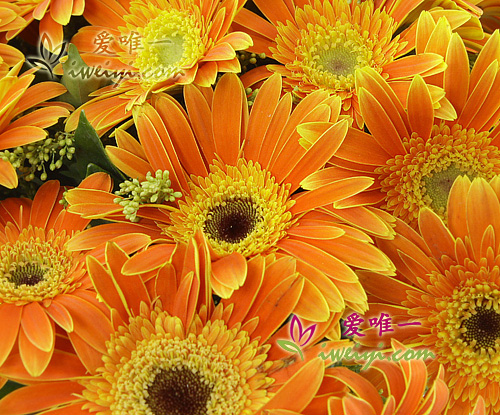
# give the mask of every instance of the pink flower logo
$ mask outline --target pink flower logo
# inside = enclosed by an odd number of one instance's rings
[[[317,324],[314,324],[304,330],[302,324],[297,316],[293,315],[289,328],[290,337],[292,338],[293,342],[288,340],[278,340],[277,342],[280,347],[285,350],[291,352],[299,354],[302,360],[304,360],[303,354],[301,348],[307,344],[311,339],[315,331]]]

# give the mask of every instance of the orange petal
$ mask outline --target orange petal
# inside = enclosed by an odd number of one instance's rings
[[[157,244],[149,247],[145,250],[134,255],[124,264],[122,271],[124,275],[132,275],[142,273],[153,270],[160,267],[169,261],[175,248],[175,244]]]
[[[273,74],[260,88],[251,110],[250,115],[247,133],[248,140],[245,142],[244,153],[246,158],[250,160],[258,160],[266,132],[270,125],[274,114],[278,105],[282,88],[282,78],[277,74]]]
[[[2,340],[0,343],[0,366],[3,364],[11,352],[13,346],[17,338],[21,321],[21,316],[23,307],[12,305],[14,304],[5,303],[0,306],[0,323],[2,326]]]
[[[4,186],[10,189],[16,188],[18,185],[18,178],[17,173],[14,167],[8,162],[0,158],[0,185]]]
[[[294,275],[285,278],[277,284],[274,288],[267,292],[263,290],[263,293],[268,293],[265,297],[262,293],[263,300],[258,304],[254,304],[247,317],[257,316],[259,319],[259,324],[252,335],[256,336],[260,336],[262,343],[267,341],[293,311],[300,298],[304,284],[304,278]]]
[[[61,327],[66,331],[69,332],[73,331],[74,327],[73,322],[71,315],[66,308],[57,302],[57,298],[51,302],[50,306],[45,309],[47,314]]]
[[[10,393],[0,401],[0,413],[7,415],[16,415],[36,412],[75,400],[74,394],[80,394],[84,388],[79,383],[72,381],[37,384],[18,389]]]
[[[74,295],[63,294],[58,297],[58,301],[69,311],[73,319],[74,327],[74,332],[96,349],[102,353],[106,352],[105,342],[109,339],[110,335],[114,332],[109,320],[96,306]]]
[[[21,326],[28,340],[36,347],[45,352],[50,352],[53,348],[55,339],[54,324],[48,317],[41,305],[37,302],[33,302],[24,306],[21,322]]]
[[[408,94],[407,107],[408,105],[408,118],[412,130],[425,140],[430,137],[431,130],[434,123],[434,113],[432,100],[427,86],[421,76],[416,75],[411,82]]]
[[[289,379],[285,383],[262,409],[264,410],[271,409],[285,409],[293,411],[300,412],[304,410],[316,394],[322,382],[324,374],[324,362],[319,358],[315,358],[306,364]],[[293,400],[289,398],[293,396]]]
[[[240,288],[245,282],[247,275],[247,263],[245,258],[240,253],[235,252],[212,263],[212,273],[214,278],[216,278],[219,283],[226,286],[231,289],[236,290]]]
[[[461,114],[465,104],[468,93],[469,85],[469,61],[463,41],[458,34],[454,33],[451,38],[446,55],[446,62],[448,66],[444,73],[444,79],[443,84],[446,92],[446,96],[456,110],[457,114]]]
[[[20,146],[44,139],[48,133],[39,127],[31,126],[21,126],[3,132],[0,136],[0,150],[4,150],[10,148]]]
[[[373,184],[373,179],[369,177],[351,177],[353,178],[342,179],[310,191],[300,193],[294,200],[296,202],[290,210],[294,214],[296,214],[311,210],[346,198],[365,190]]]
[[[48,366],[52,356],[54,348],[47,352],[41,350],[32,343],[27,337],[24,330],[19,330],[19,354],[26,370],[31,376],[36,377],[40,376]],[[53,337],[55,337],[55,332],[53,331]]]
[[[244,113],[247,109],[246,97],[240,79],[234,74],[225,74],[218,83],[214,95],[212,120],[213,124],[214,138],[217,153],[223,162],[231,165],[235,165],[238,157],[242,140]]]

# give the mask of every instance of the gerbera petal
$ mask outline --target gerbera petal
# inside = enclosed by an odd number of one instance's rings
[[[373,184],[373,179],[368,177],[355,177],[351,178],[339,180],[316,189],[299,194],[295,199],[295,203],[291,210],[294,214],[296,214],[303,212],[341,200],[365,190]]]
[[[216,150],[213,135],[211,109],[211,103],[207,102],[200,90],[196,87],[188,84],[184,89],[184,94],[187,110],[190,117],[191,124],[205,158],[209,161],[215,160],[215,152]]]
[[[72,11],[72,7],[68,7],[68,1],[60,0],[52,0],[50,4],[50,13],[53,19],[59,24],[64,26],[68,24],[70,20]]]
[[[124,265],[122,271],[126,275],[132,275],[149,271],[156,269],[160,267],[170,260],[170,258],[175,248],[175,244],[157,244],[149,247],[144,251],[138,253],[131,257]]]
[[[279,390],[263,408],[263,410],[280,409],[286,409],[292,411],[301,412],[306,408],[312,398],[316,393],[320,386],[324,371],[324,364],[320,358],[315,358],[306,364],[289,379],[285,383]],[[290,396],[294,396],[294,399],[290,399]]]
[[[16,390],[8,394],[4,399],[0,400],[0,413],[7,415],[30,413],[40,410],[48,409],[54,406],[69,402],[75,399],[74,394],[81,393],[83,387],[75,382],[67,381],[65,382],[57,382],[57,384],[45,383],[24,387]]]
[[[443,57],[434,53],[424,53],[417,55],[404,57],[387,64],[384,69],[384,72],[388,74],[391,79],[399,79],[417,75],[428,76],[441,72],[446,68]]]
[[[489,186],[485,180],[474,180],[469,190],[467,198],[467,225],[473,248],[477,259],[479,259],[480,248],[483,235],[488,226],[492,225],[496,235],[500,235],[500,204],[498,199],[492,188]]]
[[[431,210],[427,208],[425,208],[420,211],[419,218],[419,228],[429,249],[436,258],[441,258],[442,255],[447,255],[451,258],[455,255],[455,241],[452,235],[448,229],[443,223],[441,219]]]
[[[236,290],[244,284],[247,276],[247,263],[245,258],[240,253],[235,252],[212,263],[212,276],[217,279],[219,283],[224,285],[231,289]]]
[[[290,170],[287,180],[291,185],[291,192],[298,188],[302,180],[311,172],[316,171],[325,165],[328,160],[333,156],[342,143],[347,132],[348,124],[347,120],[342,120],[333,125],[321,134],[307,151]],[[312,127],[314,123],[306,124],[296,127],[299,134],[304,138],[307,134],[308,127]]]
[[[474,128],[475,118],[483,105],[491,89],[495,82],[495,79],[499,70],[499,66],[498,61],[493,61],[481,76],[472,92],[469,96],[461,114],[457,121],[465,128]]]
[[[376,142],[372,136],[355,128],[349,128],[345,138],[338,150],[336,151],[335,156],[354,162],[370,164],[375,166],[384,165],[391,156]],[[320,170],[315,174],[320,174],[325,170]]]
[[[49,364],[54,350],[53,348],[48,351],[43,351],[34,345],[28,338],[23,330],[19,330],[19,339],[18,343],[20,356],[26,370],[31,376],[36,377],[40,376],[45,370]],[[56,332],[51,332],[54,337]]]
[[[155,108],[164,121],[170,138],[181,163],[183,167],[193,174],[198,175],[207,175],[207,170],[196,142],[195,137],[186,117],[184,111],[174,99],[167,95],[165,95],[155,101]]]
[[[499,38],[500,34],[498,32],[494,32],[490,37],[484,46],[477,58],[472,69],[470,74],[469,93],[473,91],[476,87],[479,81],[488,68],[495,60],[500,61],[500,43]]]
[[[124,266],[129,258],[125,251],[116,243],[108,243],[106,246],[106,260],[115,281],[117,281],[120,286],[127,308],[131,310],[133,314],[137,315],[140,311],[140,306],[141,302],[150,304],[151,300],[143,281],[141,275],[122,275]]]
[[[110,273],[93,257],[87,257],[87,266],[89,273],[91,279],[97,292],[102,298],[105,303],[112,308],[114,308],[120,315],[122,319],[126,321],[129,316],[124,306],[125,300],[119,285]]]
[[[18,185],[18,178],[17,173],[14,167],[8,162],[0,158],[0,185],[4,186],[10,189],[16,188]]]
[[[457,114],[461,114],[467,98],[469,86],[469,59],[463,42],[461,38],[458,34],[454,33],[450,40],[446,54],[446,60],[448,67],[444,73],[443,85],[446,92],[446,96],[456,110]],[[458,89],[457,85],[464,85]]]
[[[32,126],[21,126],[5,131],[0,134],[0,150],[4,150],[9,148],[21,146],[37,141],[44,139],[47,135],[47,132],[42,129],[38,127]]]
[[[0,343],[0,366],[4,363],[7,357],[8,357],[17,338],[21,321],[22,307],[19,307],[12,304],[5,303],[0,306],[0,321],[2,325],[2,340]]]
[[[244,119],[243,112],[246,105],[246,100],[243,87],[237,76],[232,74],[226,74],[217,85],[214,95],[212,118],[215,146],[218,155],[225,164],[235,164],[238,157],[240,145],[244,136],[242,136],[244,125],[242,124]]]
[[[273,288],[267,294],[259,303],[255,303],[249,313],[247,317],[256,316],[259,318],[259,324],[252,335],[260,336],[262,342],[267,341],[277,327],[281,325],[292,312],[298,302],[302,292],[304,284],[304,279],[296,275],[292,275],[282,280]]]
[[[89,344],[97,350],[103,353],[106,351],[105,344],[113,330],[109,321],[103,313],[94,305],[76,296],[64,294],[57,299],[71,314],[73,319],[75,333],[77,334]]]
[[[53,349],[55,340],[54,324],[48,317],[46,313],[38,302],[33,302],[24,306],[22,315],[21,324],[24,333],[29,341],[36,347],[45,352],[49,352]]]
[[[259,90],[250,113],[248,128],[246,136],[247,138],[244,149],[244,153],[247,158],[259,161],[259,157],[266,132],[271,124],[272,117],[276,110],[281,96],[282,80],[279,75],[274,74],[265,82]]]
[[[55,350],[53,354],[53,359],[51,363],[43,373],[42,377],[36,380],[65,380],[69,378],[85,376],[86,370],[76,355],[69,353]],[[28,373],[23,365],[19,355],[14,355],[9,357],[0,369],[0,374],[9,378],[19,380],[26,380],[33,381],[32,374]],[[35,351],[40,349],[33,347]]]
[[[400,136],[388,113],[384,109],[373,95],[361,86],[358,91],[361,112],[366,123],[372,135],[378,143],[386,152],[392,156],[399,154],[405,154],[406,152],[402,144]]]
[[[32,206],[30,219],[30,223],[37,227],[44,228],[46,227],[50,215],[56,203],[59,194],[60,186],[57,181],[49,181],[42,186],[40,191],[35,196]]]
[[[50,305],[45,309],[48,315],[62,328],[68,332],[72,332],[74,328],[73,321],[71,315],[67,309],[56,301],[52,301]]]
[[[376,273],[359,270],[357,274],[364,288],[371,294],[385,301],[396,304],[402,302],[406,297],[407,290],[412,289],[412,286],[396,279]]]
[[[434,123],[434,113],[432,101],[427,86],[420,75],[416,75],[411,82],[408,94],[407,107],[408,105],[408,119],[412,130],[417,133],[420,137],[425,138],[429,137]]]

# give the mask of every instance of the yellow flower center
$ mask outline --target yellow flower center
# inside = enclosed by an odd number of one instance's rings
[[[57,234],[52,230],[46,233],[43,229],[30,227],[22,231],[16,241],[5,243],[0,249],[0,301],[10,303],[39,301],[52,298],[59,294],[73,291],[80,285],[77,281],[83,274],[82,268],[84,264],[74,260],[77,253],[72,253],[66,250],[65,245],[69,238],[64,232]]]
[[[437,303],[438,314],[437,319],[438,323],[436,328],[438,340],[436,344],[440,360],[449,365],[451,373],[455,373],[459,376],[471,376],[470,384],[477,383],[481,378],[496,382],[500,381],[500,289],[495,283],[485,282],[484,278],[488,278],[490,272],[483,268],[476,275],[483,274],[483,278],[479,278],[483,283],[479,283],[477,278],[470,278],[461,286],[455,289],[451,298],[446,298]]]
[[[295,9],[294,21],[288,21],[277,25],[276,47],[271,47],[272,57],[284,66],[271,65],[270,69],[284,75],[285,86],[301,97],[318,88],[326,89],[339,95],[344,101],[344,111],[352,106],[349,100],[355,93],[354,75],[357,68],[369,66],[382,73],[385,65],[393,61],[395,57],[405,46],[405,42],[399,42],[399,36],[393,36],[398,24],[384,11],[374,8],[374,1],[365,1],[353,5],[343,0],[317,1]]]
[[[172,225],[164,230],[177,241],[188,241],[198,230],[202,230],[213,248],[220,256],[236,252],[249,256],[270,250],[285,234],[287,229],[293,224],[292,216],[289,210],[294,202],[288,199],[289,187],[275,183],[275,179],[257,163],[247,162],[240,159],[236,166],[211,165],[209,177],[192,178],[191,195],[179,203],[179,210],[171,214]]]
[[[153,19],[142,29],[141,38],[141,44],[134,65],[140,71],[141,77],[146,83],[157,83],[182,74],[184,70],[192,67],[203,55],[205,48],[201,36],[201,28],[197,25],[196,20],[193,16],[184,11],[174,10],[158,10],[158,16]]]
[[[373,49],[373,41],[362,36],[354,25],[348,22],[343,24],[339,21],[335,26],[309,25],[308,29],[301,30],[301,38],[295,52],[304,72],[309,81],[317,86],[334,90],[343,90],[354,88],[354,75],[356,69],[372,65]]]
[[[273,382],[265,373],[272,365],[256,342],[251,340],[247,332],[236,329],[229,330],[222,320],[209,321],[204,326],[199,319],[185,335],[182,321],[158,308],[150,313],[131,318],[128,327],[121,327],[107,344],[108,352],[103,358],[104,366],[97,370],[101,375],[80,382],[86,388],[82,394],[88,401],[85,407],[93,411],[107,409],[106,413],[117,415],[204,415],[251,414],[269,400],[268,388]]]
[[[403,144],[407,153],[388,160],[385,166],[379,167],[376,171],[380,176],[382,190],[387,193],[385,208],[415,227],[420,209],[426,206],[432,208],[441,218],[445,219],[449,191],[456,177],[463,174],[471,178],[479,177],[490,179],[500,172],[500,152],[497,147],[490,145],[491,139],[486,132],[476,133],[474,129],[463,129],[460,125],[456,124],[451,127],[443,124],[433,126],[431,137],[426,140],[413,133],[410,139],[404,137]]]

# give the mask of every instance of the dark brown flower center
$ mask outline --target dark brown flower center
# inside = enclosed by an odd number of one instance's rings
[[[35,262],[29,263],[18,263],[11,267],[7,276],[10,282],[14,283],[16,287],[23,285],[33,286],[37,284],[44,279],[44,274],[48,271],[47,268],[42,268],[39,264]]]
[[[462,328],[466,328],[466,332],[462,335],[464,340],[469,344],[475,340],[476,344],[475,349],[485,349],[494,348],[497,339],[500,339],[500,314],[496,313],[494,309],[488,309],[481,306],[476,308],[476,314],[474,314],[466,320],[462,321]]]
[[[243,240],[253,231],[255,227],[262,219],[262,218],[253,202],[250,198],[234,198],[212,208],[205,222],[204,230],[212,239],[229,243],[237,243]]]
[[[178,369],[173,368],[168,370],[162,369],[156,375],[154,381],[147,388],[148,395],[145,400],[152,412],[156,415],[206,415],[207,411],[207,404],[210,399],[213,387],[204,379],[186,367],[182,367]]]

